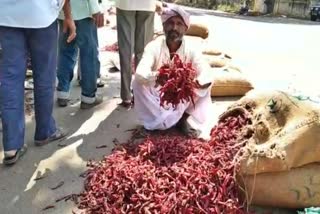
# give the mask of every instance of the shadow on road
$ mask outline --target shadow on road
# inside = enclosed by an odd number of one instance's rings
[[[42,213],[71,213],[75,206],[71,201],[67,202],[62,201],[56,204],[56,200],[64,196],[74,193],[80,193],[83,187],[83,180],[79,175],[85,171],[86,167],[86,162],[93,159],[100,160],[102,156],[110,153],[114,144],[113,142],[116,138],[119,142],[123,142],[129,137],[130,133],[125,130],[132,129],[135,124],[136,118],[132,110],[128,111],[121,107],[117,106],[119,93],[119,78],[115,77],[109,77],[106,86],[101,90],[105,100],[103,104],[92,109],[86,110],[80,110],[78,97],[80,93],[80,89],[76,87],[73,88],[72,95],[72,103],[68,107],[62,108],[55,108],[55,116],[57,123],[69,131],[69,136],[64,140],[39,148],[33,145],[33,138],[34,122],[26,124],[26,141],[29,146],[27,153],[17,164],[12,167],[6,167],[0,164],[0,200],[1,214]],[[42,211],[42,209],[51,206],[48,210]],[[0,145],[0,152],[2,152],[2,145]]]

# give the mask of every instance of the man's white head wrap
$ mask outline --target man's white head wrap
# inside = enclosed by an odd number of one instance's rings
[[[190,15],[185,10],[178,6],[173,4],[168,4],[168,6],[164,8],[162,13],[161,16],[162,23],[164,23],[169,19],[172,17],[176,16],[180,16],[183,20],[188,29],[190,26]]]

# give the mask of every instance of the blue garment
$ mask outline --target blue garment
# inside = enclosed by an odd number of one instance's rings
[[[96,84],[97,76],[100,72],[100,66],[98,46],[97,28],[92,19],[90,18],[75,21],[77,33],[76,39],[70,43],[66,43],[66,37],[67,35],[60,31],[59,39],[58,64],[57,74],[58,80],[57,94],[58,98],[69,99],[70,82],[72,81],[74,73],[74,68],[77,60],[78,50],[79,48],[80,52],[80,58],[81,80],[81,84],[82,92],[81,101],[88,103],[91,103],[95,101],[95,96],[97,88]],[[63,22],[59,21],[61,28]]]
[[[0,26],[16,27],[27,28],[42,28],[47,27],[51,24],[56,20],[63,5],[64,0],[0,0]]]
[[[92,17],[92,15],[97,13],[102,12],[102,8],[101,8],[98,0],[70,0],[71,10],[73,20],[80,20],[85,18]],[[59,19],[64,19],[64,15],[62,11],[61,10],[59,17]]]
[[[0,110],[2,113],[3,139],[4,151],[15,150],[21,148],[24,143],[25,122],[24,107],[24,83],[26,71],[27,53],[29,50],[32,58],[34,85],[34,92],[35,112],[36,128],[34,140],[44,140],[53,134],[56,130],[55,121],[52,116],[55,84],[56,72],[58,27],[56,20],[52,24],[45,28],[34,29],[28,28],[17,28],[0,26],[0,41],[3,51],[0,61]]]

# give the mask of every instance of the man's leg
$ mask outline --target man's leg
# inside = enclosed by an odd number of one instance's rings
[[[104,86],[105,84],[103,80],[101,80],[100,67],[100,60],[98,57],[99,61],[99,70],[97,76],[97,88],[105,87]],[[81,62],[80,57],[78,57],[78,61],[77,76],[77,80],[79,85],[81,85],[81,65],[80,67]]]
[[[55,121],[52,115],[53,111],[54,96],[57,61],[57,51],[58,29],[57,22],[53,22],[49,27],[37,29],[28,29],[27,32],[28,40],[33,66],[35,109],[36,130],[35,133],[35,142],[43,143],[44,144],[50,142],[46,140],[55,140],[56,136],[58,139],[60,135],[56,126]]]
[[[204,124],[207,122],[208,116],[210,113],[212,108],[211,93],[210,95],[211,89],[211,87],[209,87],[206,92],[202,96],[198,96],[194,99],[195,103],[195,106],[192,104],[187,108],[184,114],[184,115],[177,125],[178,128],[185,134],[189,136],[196,137],[200,135],[201,131],[197,129],[194,128],[189,124],[188,119],[190,116],[197,121],[198,124]]]
[[[58,83],[57,90],[58,105],[62,107],[67,106],[68,101],[70,93],[70,82],[72,81],[74,73],[74,68],[76,63],[78,51],[75,40],[70,43],[67,43],[67,34],[63,33],[62,28],[62,21],[59,21],[60,32],[59,33],[58,61],[57,72]]]
[[[159,129],[162,130],[167,129],[173,126],[180,120],[183,115],[189,104],[179,104],[176,108],[170,107],[164,108],[160,106],[160,96],[158,90],[152,86],[147,86],[142,84],[138,82],[134,79],[132,84],[134,97],[135,97],[135,103],[134,108],[139,120],[140,120],[146,129],[151,130]]]
[[[2,56],[0,59],[0,110],[2,114],[3,136],[3,140],[4,152],[21,149],[24,143],[25,122],[24,111],[24,84],[26,69],[26,61],[27,53],[25,33],[23,29],[4,27],[0,27],[0,41],[2,48]]]
[[[82,90],[81,103],[81,108],[87,108],[92,107],[102,102],[101,98],[96,96],[97,87],[96,82],[97,84],[97,75],[99,71],[100,67],[100,62],[98,56],[98,49],[97,42],[95,36],[97,28],[92,19],[90,18],[85,19],[76,21],[78,22],[77,29],[78,27],[77,40],[77,44],[80,50],[80,56],[81,78],[81,86]]]
[[[77,60],[78,58],[77,64],[78,68],[77,66],[77,79],[80,86],[81,84],[81,71],[80,62],[80,58],[79,54],[78,55]],[[79,52],[78,50],[78,54]]]
[[[141,59],[145,46],[152,40],[154,33],[154,12],[144,11],[137,11],[136,16],[135,40],[134,52],[135,54],[135,64],[136,68]]]
[[[132,69],[132,60],[135,26],[136,20],[135,22],[136,12],[134,11],[130,11],[122,10],[117,8],[117,22],[118,40],[120,60],[121,84],[121,97],[122,101],[130,104],[131,100],[131,91]]]
[[[97,65],[97,86],[98,88],[103,87],[104,87],[104,83],[101,79],[101,70],[100,63],[99,52],[98,50]],[[97,51],[99,47],[98,34],[98,30],[96,27],[93,33],[93,38],[96,44],[97,49]]]

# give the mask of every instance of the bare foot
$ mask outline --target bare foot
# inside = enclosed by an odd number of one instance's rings
[[[201,134],[200,130],[193,128],[187,121],[187,119],[189,115],[184,115],[177,124],[177,128],[186,136],[188,137],[195,138],[199,137],[200,133]]]

